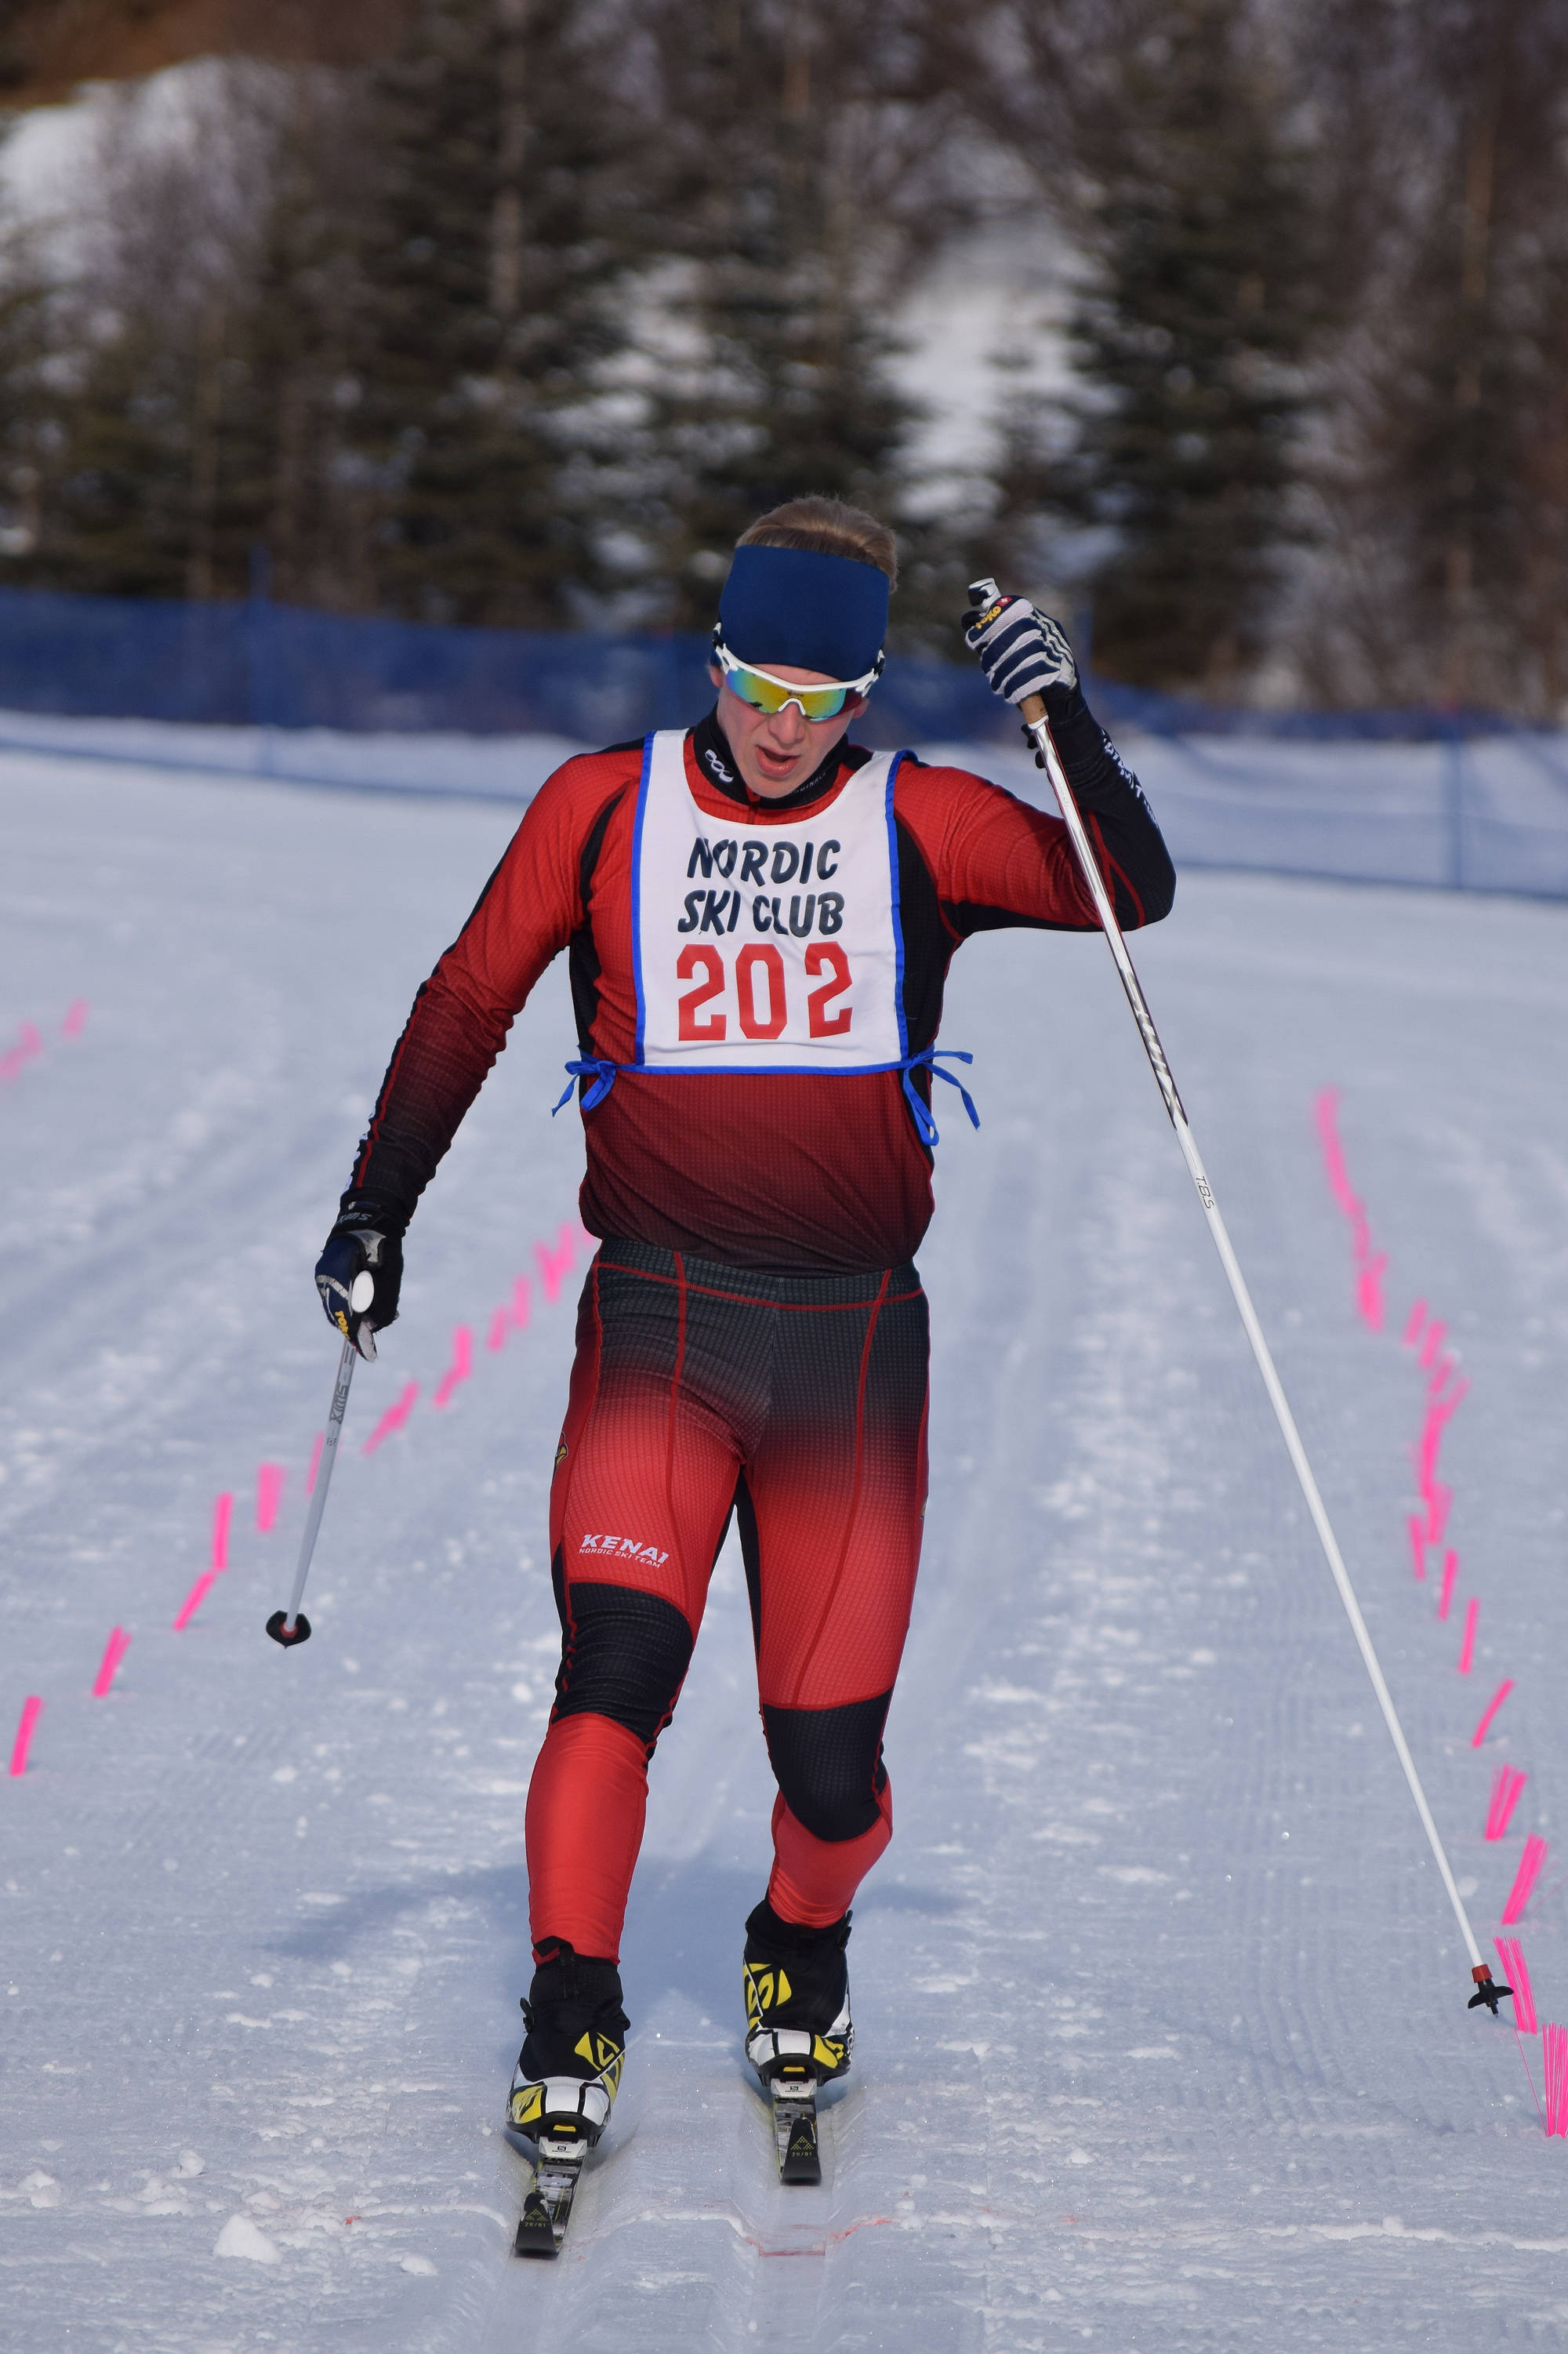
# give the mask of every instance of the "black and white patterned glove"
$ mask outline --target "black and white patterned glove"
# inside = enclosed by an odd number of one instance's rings
[[[354,1344],[361,1357],[373,1362],[377,1354],[373,1335],[397,1319],[403,1268],[403,1233],[406,1221],[387,1205],[357,1196],[339,1214],[315,1267],[315,1282],[327,1320]]]
[[[979,658],[991,688],[1017,705],[1028,695],[1044,695],[1051,688],[1072,689],[1078,684],[1075,662],[1064,631],[1054,620],[1037,611],[1026,599],[1004,596],[989,578],[969,585],[970,610],[963,620],[965,642]]]

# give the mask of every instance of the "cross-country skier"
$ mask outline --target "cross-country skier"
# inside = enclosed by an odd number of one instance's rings
[[[542,787],[463,929],[415,998],[315,1277],[330,1318],[366,1352],[397,1313],[405,1227],[520,1010],[551,960],[568,951],[588,1162],[580,1214],[601,1244],[587,1278],[549,1509],[552,1575],[564,1640],[555,1702],[525,1811],[535,1971],[509,2121],[536,2139],[554,2124],[592,2145],[610,2114],[627,2030],[619,1963],[624,1910],[643,1829],[649,1761],[679,1697],[726,1530],[737,1521],[750,1596],[763,1727],[777,1786],[770,1878],[745,1925],[746,2052],[762,2078],[832,2079],[850,2065],[850,1900],[891,1839],[892,1797],[881,1744],[912,1606],[927,1488],[927,1308],[913,1257],[931,1216],[933,1055],[948,960],[969,934],[1006,926],[1089,930],[1096,921],[1061,823],[966,770],[866,751],[845,739],[879,676],[896,550],[892,531],[853,508],[814,497],[779,507],[743,535],[721,599],[712,672],[717,705],[694,727],[569,759]],[[970,614],[967,637],[1000,694],[1040,693],[1123,927],[1162,917],[1175,884],[1162,840],[1135,780],[1086,706],[1065,637],[1022,599]],[[355,1316],[348,1293],[368,1268],[375,1299]]]

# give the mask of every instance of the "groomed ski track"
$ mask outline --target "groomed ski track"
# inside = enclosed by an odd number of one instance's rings
[[[44,1042],[0,1088],[0,1738],[42,1697],[26,1774],[0,1779],[0,1980],[6,2033],[0,2139],[0,2348],[20,2354],[456,2354],[896,2349],[939,2354],[1568,2344],[1568,2149],[1542,2137],[1513,2032],[1465,2011],[1466,1962],[1102,944],[1029,933],[975,940],[955,966],[943,1042],[973,1048],[981,1133],[943,1102],[938,1215],[921,1260],[933,1307],[932,1494],[915,1623],[887,1737],[897,1837],[855,1911],[856,2073],[824,2115],[822,2189],[785,2192],[738,2057],[740,1921],[762,1887],[769,1800],[738,1562],[726,1553],[678,1717],[662,1740],[624,1956],[634,2037],[610,2140],[585,2178],[559,2264],[507,2264],[524,2171],[496,2131],[527,1974],[522,1812],[556,1650],[543,1522],[581,1267],[547,1305],[531,1248],[572,1218],[582,1148],[575,1113],[548,1118],[571,1037],[564,970],[545,980],[411,1230],[404,1318],[358,1380],[308,1602],[316,1638],[286,1656],[261,1631],[286,1592],[334,1359],[308,1274],[406,1003],[495,863],[516,812],[186,779],[16,755],[0,759],[0,1054],[28,1020]],[[1562,1421],[1568,1354],[1568,915],[1535,904],[1201,874],[1134,953],[1488,1953],[1527,1830],[1553,1849],[1520,1927],[1542,2019],[1568,2018],[1557,1808],[1568,1786]],[[1443,1440],[1462,1575],[1448,1624],[1412,1576],[1405,1525],[1427,1381],[1399,1337],[1417,1294],[1445,1319],[1471,1388]],[[1332,1084],[1351,1177],[1388,1263],[1384,1334],[1360,1321],[1348,1229],[1326,1183],[1311,1109]],[[220,1490],[236,1496],[228,1566],[178,1635]],[[1503,1758],[1531,1776],[1506,1840],[1482,1839],[1492,1771]],[[487,1323],[520,1273],[535,1277],[531,1323],[489,1352]],[[279,1527],[256,1533],[256,1466],[287,1467]],[[473,1329],[472,1376],[433,1407],[458,1323]],[[420,1402],[374,1456],[363,1439],[411,1379]],[[108,1699],[89,1695],[112,1627],[132,1638]],[[1501,1678],[1517,1681],[1483,1751],[1469,1737]],[[1467,1597],[1481,1599],[1473,1671],[1455,1670]]]

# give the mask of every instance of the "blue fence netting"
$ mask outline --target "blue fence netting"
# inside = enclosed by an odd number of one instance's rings
[[[68,716],[134,717],[178,723],[396,734],[445,731],[478,736],[545,734],[598,745],[641,735],[650,727],[683,725],[710,699],[708,638],[694,633],[606,635],[431,625],[294,608],[261,599],[225,606],[0,589],[0,708]],[[889,744],[912,735],[983,740],[1000,734],[997,706],[978,672],[935,663],[900,663],[877,695],[875,716]]]
[[[711,700],[705,636],[533,632],[422,624],[278,605],[262,597],[228,606],[0,588],[0,744],[339,784],[482,793],[521,801],[567,749],[628,740],[652,727],[688,725]],[[1097,711],[1127,742],[1178,858],[1189,863],[1568,896],[1568,749],[1563,737],[1477,711],[1257,712],[1160,695],[1097,679],[1088,690]],[[873,746],[985,747],[987,771],[1028,790],[1032,778],[1013,716],[969,665],[895,657],[854,732]]]

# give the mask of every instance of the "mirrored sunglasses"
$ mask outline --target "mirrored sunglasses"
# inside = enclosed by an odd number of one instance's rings
[[[793,702],[808,722],[821,722],[839,716],[851,697],[862,700],[878,677],[881,665],[855,680],[810,686],[787,681],[753,666],[743,664],[721,643],[714,652],[731,690],[752,707],[774,716]]]

